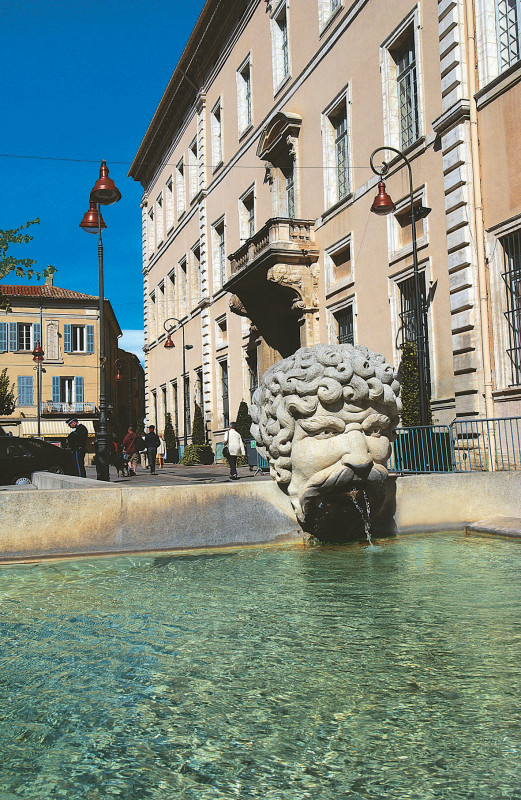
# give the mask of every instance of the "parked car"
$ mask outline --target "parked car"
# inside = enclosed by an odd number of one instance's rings
[[[54,473],[71,475],[76,474],[74,468],[74,458],[72,452],[36,438],[22,438],[11,436],[0,436],[0,485],[13,484],[19,485],[31,483],[31,473],[38,471],[49,471]]]

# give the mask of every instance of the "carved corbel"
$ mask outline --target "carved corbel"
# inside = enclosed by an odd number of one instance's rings
[[[229,301],[229,306],[231,311],[239,316],[249,318],[249,315],[240,298],[236,295],[232,295]]]
[[[275,178],[274,169],[272,165],[266,162],[264,166],[265,169],[264,182],[272,186]]]
[[[297,151],[296,151],[298,139],[296,136],[288,135],[286,138],[286,142],[288,146],[288,151],[290,156],[295,159],[297,155]]]

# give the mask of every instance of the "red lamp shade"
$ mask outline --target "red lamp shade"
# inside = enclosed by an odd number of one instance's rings
[[[101,220],[101,230],[105,230],[106,226],[100,211],[98,215],[97,203],[91,199],[89,210],[84,215],[82,220],[79,225],[83,230],[89,233],[99,233],[99,225]]]
[[[118,367],[115,378],[118,382],[119,381],[122,379],[122,376],[119,368]]]
[[[395,211],[396,207],[390,196],[385,192],[385,182],[381,180],[378,184],[378,193],[374,200],[370,210],[374,213],[381,216],[387,215]]]
[[[39,341],[37,341],[33,351],[33,361],[36,362],[42,362],[44,359],[44,352],[41,346]]]
[[[175,347],[171,337],[171,334],[169,333],[166,340],[165,339],[164,348],[169,349]]]
[[[96,182],[91,192],[90,199],[96,203],[104,205],[110,205],[115,203],[121,199],[121,194],[117,188],[113,180],[109,178],[109,172],[105,160],[102,160],[100,168],[99,178]]]

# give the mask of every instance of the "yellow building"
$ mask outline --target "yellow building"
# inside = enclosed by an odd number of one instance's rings
[[[0,310],[0,369],[7,368],[9,380],[14,386],[16,408],[10,416],[0,418],[0,425],[6,433],[24,437],[38,436],[38,425],[43,439],[60,443],[70,432],[65,420],[74,415],[85,425],[93,438],[99,414],[100,371],[99,364],[99,302],[97,297],[54,286],[52,277],[43,285],[12,285],[0,284],[0,297],[8,302],[9,310]],[[114,395],[118,341],[121,331],[109,301],[105,300],[106,395],[110,403]],[[33,360],[33,351],[38,341],[45,352],[41,370]],[[40,403],[40,420],[38,420],[38,399]]]
[[[386,186],[397,207],[384,221],[369,213],[379,180],[370,167],[371,152],[385,145],[402,151],[412,164],[414,208],[432,209],[415,223],[428,387],[434,420],[446,424],[457,418],[496,417],[521,414],[521,179],[518,125],[521,102],[521,19],[508,0],[249,0],[207,0],[128,173],[143,186],[142,214],[147,413],[159,426],[168,410],[180,435],[189,432],[194,400],[199,398],[213,442],[218,442],[242,399],[248,400],[266,366],[302,345],[338,341],[364,344],[399,365],[403,343],[415,337],[412,235],[408,173],[404,160],[390,152],[379,155],[389,163]],[[175,349],[164,350],[165,336],[171,328]]]

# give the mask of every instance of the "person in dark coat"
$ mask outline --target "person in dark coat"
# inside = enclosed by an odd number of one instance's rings
[[[150,467],[150,474],[156,474],[155,470],[157,450],[161,443],[159,437],[155,432],[155,426],[151,425],[148,430],[148,433],[144,437],[144,441],[146,446],[147,460]]]
[[[74,454],[74,459],[77,471],[79,477],[86,477],[85,464],[84,464],[87,440],[88,438],[88,430],[83,424],[78,422],[78,419],[73,417],[67,420],[67,425],[71,428],[71,432],[67,438],[67,446]]]

